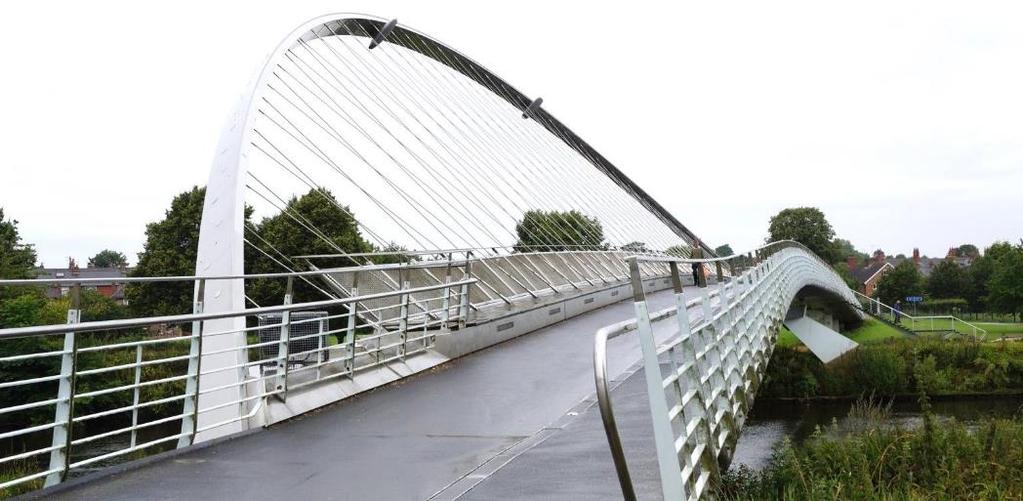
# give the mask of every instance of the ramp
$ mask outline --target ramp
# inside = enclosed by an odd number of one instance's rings
[[[796,318],[784,320],[786,327],[791,331],[823,362],[827,363],[856,348],[858,344],[827,326],[805,315]]]

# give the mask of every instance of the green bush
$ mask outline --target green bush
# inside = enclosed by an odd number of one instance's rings
[[[931,416],[925,415],[925,426],[908,430],[876,423],[868,428],[836,438],[837,428],[826,434],[818,432],[804,444],[796,446],[787,441],[776,451],[771,465],[759,473],[744,467],[725,473],[718,489],[718,497],[722,499],[762,500],[771,499],[801,500],[836,499],[864,500],[885,499],[1020,499],[1023,495],[1023,420],[989,420],[972,429],[954,420],[944,421],[935,427]]]
[[[861,346],[856,350],[828,364],[824,364],[803,347],[776,347],[758,395],[762,398],[806,398],[816,396],[856,396],[872,393],[879,395],[911,394],[923,390],[936,394],[975,392],[1023,391],[1023,346],[1013,343],[977,343],[967,340],[945,340],[937,338],[900,338]]]

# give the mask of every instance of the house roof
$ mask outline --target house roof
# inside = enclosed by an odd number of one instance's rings
[[[872,261],[864,266],[857,267],[851,270],[852,276],[861,284],[865,283],[885,266],[892,266],[891,264],[883,261],[880,262]]]
[[[79,278],[100,279],[107,278],[111,279],[111,284],[117,281],[114,279],[125,278],[131,270],[122,268],[87,268],[79,268],[73,278]],[[45,279],[70,279],[74,276],[69,268],[38,268],[36,271],[36,278]]]

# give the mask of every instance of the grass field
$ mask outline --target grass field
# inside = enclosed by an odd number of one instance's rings
[[[884,323],[872,318],[867,318],[860,327],[844,334],[857,343],[870,343],[894,337],[901,337],[903,333]],[[783,326],[777,341],[778,346],[789,347],[801,344],[801,342],[793,333]]]
[[[922,319],[915,322],[915,324],[908,319],[903,319],[903,325],[914,330],[953,330],[965,334],[973,334],[972,327],[961,322],[954,322],[948,319]],[[987,339],[991,340],[999,338],[1003,336],[1012,337],[1023,337],[1023,323],[969,322],[986,331],[987,331]]]
[[[988,338],[991,339],[1003,336],[1012,337],[1023,337],[1023,323],[989,323],[983,322],[974,324],[988,332]]]
[[[844,333],[851,339],[859,343],[870,343],[894,337],[901,337],[901,332],[882,322],[868,317],[860,328]],[[995,340],[1004,337],[1023,337],[1023,323],[970,322],[987,331],[987,340]],[[953,328],[952,321],[945,319],[934,319],[933,323],[929,320],[918,321],[915,326],[915,330],[928,330],[932,329],[949,330]],[[799,345],[801,342],[793,333],[783,326],[778,338],[778,345],[788,347]],[[956,322],[955,331],[967,334],[972,334],[972,327]],[[904,320],[903,325],[909,329],[912,325],[908,320]]]

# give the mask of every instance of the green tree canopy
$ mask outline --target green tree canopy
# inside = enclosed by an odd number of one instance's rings
[[[963,297],[968,301],[971,311],[978,312],[987,311],[991,309],[988,303],[989,295],[989,283],[993,274],[996,260],[1012,251],[1013,246],[1007,242],[996,242],[985,249],[984,254],[975,258],[967,270],[970,281],[968,291]]]
[[[849,240],[839,238],[835,238],[832,243],[833,247],[833,257],[836,262],[840,261],[844,263],[846,258],[851,257],[856,257],[859,263],[866,261],[869,257],[867,253],[857,250]]]
[[[968,271],[952,261],[942,261],[933,269],[927,280],[926,288],[929,295],[934,298],[963,298],[970,293],[971,285],[970,277]]]
[[[683,258],[687,258],[691,255],[692,249],[688,245],[684,244],[678,244],[671,246],[664,250],[665,254],[672,256]]]
[[[1023,312],[1023,245],[1010,247],[1009,250],[998,256],[994,261],[993,271],[988,286],[990,306],[997,311],[1015,315]]]
[[[956,253],[958,257],[970,257],[975,258],[980,256],[980,251],[975,245],[971,244],[962,244],[957,248]]]
[[[636,241],[622,245],[620,249],[627,252],[645,253],[649,253],[650,251],[644,242]]]
[[[719,246],[714,249],[715,254],[719,257],[725,257],[733,255],[734,253],[733,249],[731,248],[729,244],[724,244]]]
[[[264,219],[256,226],[257,242],[261,249],[294,269],[302,268],[301,263],[287,262],[281,254],[288,257],[316,254],[362,253],[375,251],[374,246],[363,238],[357,224],[348,207],[342,206],[330,191],[323,189],[314,189],[299,197],[291,197],[283,212]],[[287,281],[279,279],[251,280],[246,291],[250,298],[260,305],[281,304]],[[247,272],[252,273],[284,272],[283,267],[259,252],[250,252],[247,256]],[[303,280],[295,280],[293,300],[299,302],[327,299],[323,293]],[[342,258],[321,263],[330,266],[353,266],[357,264],[349,259]],[[393,262],[402,259],[400,255],[380,259],[381,262]],[[386,250],[401,251],[400,247],[391,244]],[[309,279],[318,287],[324,288],[316,279]],[[305,226],[318,230],[319,236]]]
[[[138,254],[138,263],[131,276],[157,276],[194,275],[200,225],[206,188],[194,187],[174,197],[162,220],[148,224],[146,228],[146,240],[142,252]],[[132,311],[138,316],[148,316],[190,313],[192,309],[194,284],[187,282],[167,282],[163,283],[137,283],[127,285],[125,293]]]
[[[993,271],[993,259],[986,256],[980,256],[974,260],[967,269],[967,273],[969,280],[969,287],[966,294],[963,297],[968,301],[970,310],[976,312],[987,311],[988,282]]]
[[[524,213],[523,218],[516,226],[518,241],[515,246],[517,252],[574,250],[581,247],[590,249],[605,248],[603,229],[601,223],[594,217],[587,216],[577,210],[561,211],[528,210]]]
[[[24,244],[21,239],[18,229],[18,220],[5,218],[4,209],[0,207],[0,278],[13,279],[33,278],[35,275],[34,271],[37,255],[32,245]]]
[[[768,241],[789,240],[794,240],[801,243],[827,262],[835,262],[834,247],[831,241],[835,234],[833,229],[823,213],[817,208],[813,207],[786,208],[770,219]]]
[[[859,290],[859,283],[852,275],[846,263],[836,263],[832,265],[833,270],[841,277],[848,287],[854,290]]]
[[[923,284],[921,276],[913,262],[907,260],[902,262],[891,271],[883,275],[879,281],[874,296],[887,304],[892,305],[898,300],[905,301],[905,297],[918,295],[922,294]]]
[[[127,257],[123,253],[108,249],[106,249],[89,258],[88,263],[88,267],[93,268],[111,268],[128,267]]]

